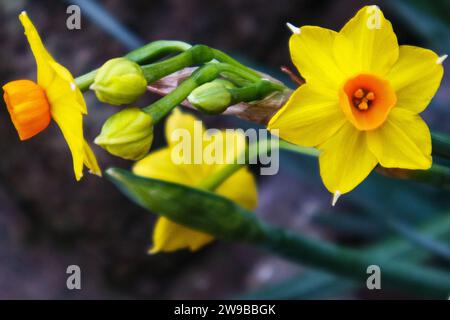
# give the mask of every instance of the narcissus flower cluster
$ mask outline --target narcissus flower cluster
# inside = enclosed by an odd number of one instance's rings
[[[281,138],[298,145],[309,147],[317,147],[320,151],[320,171],[325,187],[337,197],[352,190],[367,177],[377,164],[387,168],[428,169],[432,165],[431,148],[431,138],[429,128],[419,115],[428,105],[439,87],[443,74],[442,63],[446,56],[442,57],[427,49],[405,45],[399,46],[391,24],[376,5],[362,8],[339,32],[312,26],[294,28],[289,44],[292,60],[307,82],[295,91],[286,104],[270,121],[268,129],[279,129]]]
[[[5,102],[13,123],[21,140],[26,140],[36,135],[46,128],[52,119],[58,124],[69,147],[72,154],[74,171],[76,179],[80,180],[83,175],[84,164],[93,174],[102,175],[94,154],[84,138],[83,131],[83,115],[87,115],[87,108],[81,91],[77,88],[74,78],[68,70],[53,59],[44,46],[36,29],[26,13],[22,12],[19,17],[37,64],[37,83],[30,80],[19,80],[10,82],[3,86]]]
[[[152,153],[134,165],[133,172],[138,175],[200,188],[202,181],[225,164],[212,164],[200,163],[196,165],[194,161],[190,163],[175,163],[172,153],[174,148],[178,145],[179,141],[174,139],[174,131],[178,129],[188,130],[193,138],[195,124],[198,120],[193,116],[175,109],[166,122],[166,137],[168,146]],[[150,253],[165,252],[170,252],[185,248],[195,251],[212,241],[213,236],[193,230],[173,222],[164,217],[159,217],[153,232],[153,246]],[[237,203],[243,207],[252,210],[257,206],[257,190],[254,178],[247,167],[243,167],[233,174],[218,187],[215,192]],[[243,150],[245,143],[245,135],[233,131],[239,141],[231,146],[232,150],[225,150],[226,155],[236,155]],[[192,145],[191,155],[192,159],[196,158],[195,152],[203,152]],[[222,131],[215,134],[225,135]],[[234,149],[242,147],[242,150]]]

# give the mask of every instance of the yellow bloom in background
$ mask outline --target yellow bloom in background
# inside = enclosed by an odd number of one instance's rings
[[[431,138],[429,128],[419,115],[428,105],[438,89],[443,76],[442,62],[446,57],[440,57],[430,50],[411,46],[399,46],[391,24],[376,5],[362,8],[339,32],[309,25],[295,30],[290,40],[291,59],[307,82],[294,92],[287,103],[269,122],[268,129],[279,129],[280,137],[292,143],[308,147],[317,147],[321,152],[319,161],[321,177],[327,189],[337,197],[352,190],[365,179],[377,164],[388,168],[429,169],[432,164],[431,149]]]
[[[166,137],[168,146],[152,153],[135,164],[133,168],[134,173],[141,176],[158,179],[194,187],[199,187],[202,181],[217,170],[225,164],[184,164],[173,160],[172,153],[179,141],[174,139],[174,131],[181,128],[187,130],[193,138],[195,123],[197,119],[193,116],[175,109],[166,122]],[[195,251],[212,241],[213,236],[190,229],[173,222],[163,217],[158,217],[153,233],[153,246],[149,252],[153,253],[162,252],[170,252],[185,248]],[[218,187],[215,192],[229,199],[250,210],[254,209],[257,205],[257,192],[255,180],[247,168],[243,167],[231,176]],[[236,155],[245,149],[245,136],[237,133],[233,133],[236,142],[234,147],[227,144],[228,150],[224,150],[227,155]],[[207,138],[208,142],[194,141],[191,146],[191,160],[197,156],[193,153],[202,152],[212,142]],[[226,133],[222,131],[215,134],[224,136]],[[205,146],[199,149],[194,144]],[[202,136],[205,129],[201,127]]]
[[[21,140],[29,139],[46,128],[50,122],[51,117],[58,124],[73,156],[73,167],[76,179],[80,180],[83,175],[83,168],[85,164],[94,174],[102,175],[94,154],[83,136],[83,115],[87,114],[87,108],[82,94],[76,85],[73,77],[67,69],[55,61],[45,48],[36,29],[26,13],[22,12],[19,17],[37,64],[37,84],[29,80],[19,80],[10,82],[3,86],[4,92],[4,98],[13,123]]]

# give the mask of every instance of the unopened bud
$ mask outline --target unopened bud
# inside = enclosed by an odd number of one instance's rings
[[[151,116],[147,114],[138,108],[127,108],[115,114],[106,120],[102,128],[100,135],[95,139],[95,143],[114,155],[129,160],[138,160],[144,157],[149,152],[153,139],[153,122]]]
[[[232,101],[232,96],[228,89],[234,86],[232,83],[221,79],[219,79],[212,82],[206,83],[193,90],[187,99],[194,106],[201,111],[210,114],[219,114],[225,111],[230,105]]]
[[[97,97],[100,101],[114,105],[118,105],[129,104],[135,101],[146,92],[147,82],[140,66],[136,63],[126,58],[116,58],[108,61],[98,70],[94,82],[90,88],[95,91]]]

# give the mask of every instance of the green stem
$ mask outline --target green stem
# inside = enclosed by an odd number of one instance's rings
[[[276,84],[266,80],[260,80],[260,81],[253,83],[241,88],[234,88],[228,89],[232,97],[232,104],[243,102],[248,102],[260,100],[269,94],[280,89]]]
[[[177,71],[181,70],[185,68],[199,65],[210,61],[214,58],[212,51],[209,47],[202,45],[195,45],[186,51],[166,60],[148,65],[142,66],[142,69],[148,83],[151,83]]]
[[[230,65],[232,65],[240,69],[244,70],[248,73],[253,75],[256,78],[261,78],[261,75],[256,71],[242,64],[228,55],[221,51],[213,48],[212,49],[215,59],[221,62],[226,63]]]
[[[218,187],[231,176],[240,169],[244,167],[248,163],[257,157],[261,154],[266,154],[268,150],[272,147],[270,142],[268,142],[272,140],[263,140],[251,144],[246,146],[242,153],[237,155],[233,162],[225,165],[211,174],[206,178],[197,186],[200,188],[206,190],[214,191]]]
[[[172,53],[177,52],[188,50],[192,46],[184,42],[178,41],[170,41],[163,40],[159,41],[152,42],[144,46],[130,52],[124,56],[129,59],[139,64],[143,64],[160,58]],[[98,69],[96,69],[75,79],[75,82],[81,91],[86,91],[93,82]]]
[[[298,262],[305,264],[355,280],[363,285],[366,281],[368,276],[366,272],[366,268],[371,265],[376,265],[380,267],[382,274],[383,284],[392,289],[400,289],[435,298],[446,298],[449,292],[450,284],[450,275],[441,271],[430,268],[418,267],[408,263],[398,262],[391,260],[374,257],[358,250],[349,249],[302,236],[273,226],[263,225],[263,238],[254,239],[253,243],[263,247],[277,254]]]
[[[221,72],[227,72],[236,74],[243,78],[253,81],[260,81],[260,78],[256,79],[252,74],[235,66],[224,63],[208,63],[198,69],[188,78],[181,83],[177,88],[154,103],[142,109],[145,112],[151,116],[154,124],[155,124],[174,108],[185,100],[194,89],[203,84],[211,81],[217,78]],[[278,87],[278,84],[271,83],[270,86],[272,89]]]
[[[414,170],[408,172],[408,179],[414,180],[420,182],[429,184],[443,189],[450,190],[450,168],[448,167],[437,164],[433,164],[433,166],[428,170]]]
[[[444,157],[445,158],[450,159],[450,136],[444,134],[438,133],[432,133],[432,143],[433,155],[438,156]]]
[[[142,109],[145,112],[151,116],[155,125],[158,122],[169,112],[178,105],[182,103],[193,90],[204,83],[214,80],[218,75],[219,71],[215,64],[209,64],[197,69],[190,77],[185,80],[176,88],[171,92],[154,103]]]
[[[235,162],[231,164],[224,165],[224,166],[218,170],[214,172],[206,178],[202,180],[200,184],[199,183],[197,187],[201,189],[213,191],[217,188],[226,180],[236,172],[244,166]]]
[[[319,294],[322,299],[321,289],[327,288],[326,293],[331,288],[335,288],[337,292],[336,295],[353,290],[357,289],[362,286],[344,281],[334,275],[327,273],[318,272],[314,270],[310,270],[288,279],[277,284],[268,286],[253,292],[237,297],[241,299],[308,299],[315,293]],[[367,253],[375,258],[382,260],[405,259],[409,262],[422,263],[431,257],[428,251],[422,250],[417,250],[416,246],[403,238],[396,238],[385,241],[382,243],[367,248]],[[436,220],[423,226],[419,231],[428,238],[443,241],[449,241],[450,231],[450,215],[444,214]],[[417,296],[417,293],[411,292],[410,294]]]
[[[258,82],[262,79],[260,76],[254,75],[254,73],[248,71],[248,70],[240,68],[240,67],[226,63],[212,63],[208,64],[214,66],[218,69],[221,74],[223,72],[228,73],[232,73],[239,76],[252,82]],[[277,84],[273,83],[274,86],[280,86]]]

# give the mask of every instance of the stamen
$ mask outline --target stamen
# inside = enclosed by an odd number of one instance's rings
[[[365,99],[358,105],[358,109],[363,110],[367,110],[369,107],[367,101],[365,101]]]
[[[364,97],[364,91],[362,89],[358,89],[354,94],[354,97],[360,99]]]
[[[367,100],[372,101],[375,99],[375,94],[373,92],[369,92],[368,94],[367,92],[366,98]]]
[[[368,110],[371,105],[372,101],[376,100],[375,99],[375,93],[362,88],[358,88],[353,94],[353,105],[358,108],[358,109],[363,111]]]

